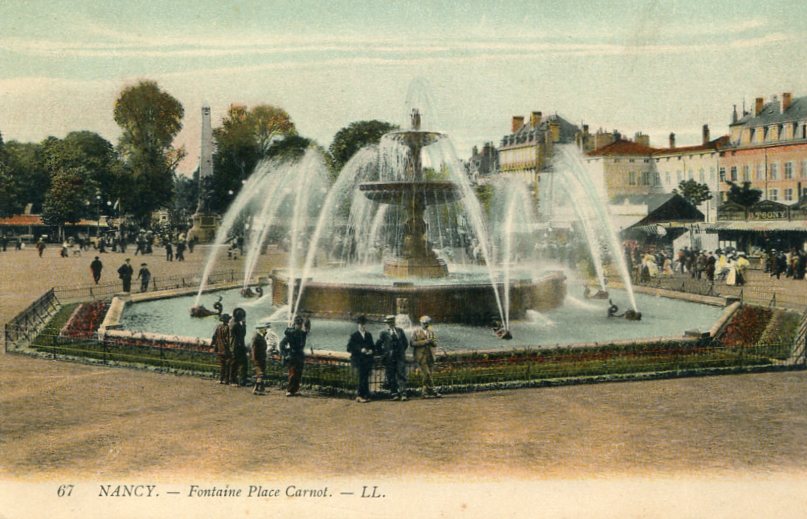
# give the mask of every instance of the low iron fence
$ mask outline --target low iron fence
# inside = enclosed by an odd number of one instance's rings
[[[58,287],[53,289],[63,303],[71,302],[80,302],[110,299],[115,295],[121,293],[122,289],[121,281],[106,283],[95,285],[71,287]],[[201,273],[192,275],[152,276],[149,286],[149,290],[159,290],[194,287],[198,287],[201,282]],[[212,286],[219,284],[243,280],[243,271],[233,269],[214,272],[210,274],[207,280],[207,285]],[[134,283],[132,288],[137,289],[139,284]]]
[[[758,280],[741,286],[731,285],[726,285],[724,281],[718,280],[711,281],[704,276],[700,279],[691,277],[687,275],[676,274],[671,276],[657,276],[644,281],[634,281],[635,285],[707,296],[735,297],[746,303],[767,306],[791,309],[801,311],[807,308],[807,281],[801,280],[789,280],[785,283],[795,283],[792,289],[786,289],[780,286],[772,286],[768,284],[760,284]]]
[[[460,392],[487,389],[524,387],[588,381],[662,377],[755,370],[801,368],[805,366],[805,342],[807,338],[807,315],[759,306],[743,305],[716,337],[652,340],[615,344],[523,348],[497,351],[439,352],[433,370],[434,385],[444,392]],[[171,338],[156,340],[136,337],[98,337],[93,330],[71,320],[71,316],[90,316],[94,322],[98,322],[100,305],[98,300],[88,303],[62,303],[55,290],[50,290],[6,325],[6,350],[108,365],[120,365],[216,377],[219,369],[217,360],[207,344],[190,345],[172,342]],[[331,354],[314,352],[307,356],[303,377],[303,385],[326,394],[353,394],[357,385],[356,373],[346,357]],[[268,362],[266,378],[271,385],[285,385],[286,371],[277,357]],[[383,363],[378,359],[371,378],[371,389],[380,396],[387,393]],[[415,394],[423,383],[422,372],[413,360],[407,362],[408,385]],[[238,279],[233,273],[218,276],[220,282]]]

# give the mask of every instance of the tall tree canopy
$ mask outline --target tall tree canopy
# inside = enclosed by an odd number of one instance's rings
[[[399,127],[386,122],[375,120],[368,121],[358,121],[351,123],[346,127],[339,130],[335,135],[332,143],[329,148],[329,152],[332,162],[334,173],[338,173],[356,152],[365,146],[378,143],[382,135],[398,128]]]
[[[43,206],[42,218],[46,224],[61,227],[66,223],[76,223],[83,217],[88,216],[98,210],[96,197],[97,185],[91,180],[89,171],[81,165],[60,170],[53,175],[50,188],[46,194]]]
[[[115,104],[114,119],[123,131],[119,142],[119,150],[132,177],[134,185],[126,191],[128,195],[125,199],[125,207],[141,219],[145,219],[150,212],[160,207],[169,205],[173,194],[175,168],[185,154],[184,148],[173,148],[173,140],[181,129],[184,110],[179,101],[159,88],[155,81],[141,81],[136,85],[125,88],[121,93]]]
[[[286,138],[297,135],[296,129],[288,113],[281,108],[270,105],[262,104],[249,109],[245,106],[234,104],[229,109],[220,126],[214,129],[213,133],[216,144],[216,152],[214,156],[214,173],[210,188],[212,192],[211,207],[214,211],[224,212],[233,198],[229,193],[237,194],[246,178],[250,175],[260,160],[271,155],[272,145]]]
[[[681,181],[676,189],[673,189],[673,193],[679,194],[693,205],[696,206],[707,200],[712,199],[712,195],[708,186],[691,179]]]
[[[751,182],[745,180],[740,187],[736,183],[730,182],[730,188],[727,196],[728,200],[743,206],[748,207],[758,202],[762,196],[762,191],[760,190],[751,188]]]

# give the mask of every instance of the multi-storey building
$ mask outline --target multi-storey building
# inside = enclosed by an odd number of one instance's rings
[[[541,111],[533,111],[526,123],[524,116],[516,116],[512,117],[511,133],[503,137],[498,152],[498,171],[502,174],[513,175],[523,179],[532,189],[534,196],[538,197],[541,175],[546,172],[551,160],[554,145],[575,142],[575,137],[579,128],[556,114],[544,118]]]
[[[775,95],[768,104],[760,97],[756,99],[752,112],[747,112],[739,119],[735,109],[732,119],[728,146],[721,154],[719,175],[721,200],[725,200],[730,187],[729,181],[741,184],[746,181],[751,183],[751,188],[762,190],[762,199],[794,205],[802,197],[807,196],[807,97],[793,98],[791,93],[785,92],[780,101]]]
[[[615,131],[615,140],[609,144],[589,152],[586,161],[595,171],[598,167],[602,174],[603,181],[608,200],[623,195],[642,195],[659,193],[663,191],[652,156],[656,150],[649,146],[649,142],[640,134],[640,142],[631,141],[623,138]]]
[[[720,161],[720,150],[728,144],[729,136],[723,136],[710,141],[710,131],[708,126],[704,125],[702,131],[702,143],[697,145],[681,147],[676,147],[675,140],[675,134],[670,133],[670,147],[663,149],[657,149],[653,154],[653,159],[663,192],[670,193],[677,189],[682,181],[691,180],[708,186],[712,199],[702,202],[697,208],[706,216],[706,222],[712,222],[716,219],[720,185],[719,175]]]

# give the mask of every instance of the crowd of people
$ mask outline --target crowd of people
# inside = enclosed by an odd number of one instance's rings
[[[692,249],[685,247],[673,255],[661,250],[647,250],[643,251],[638,247],[630,248],[626,246],[625,253],[629,268],[634,274],[635,281],[646,282],[653,278],[660,277],[671,277],[674,273],[687,274],[694,279],[703,279],[713,282],[723,282],[728,285],[743,286],[747,281],[747,272],[750,267],[750,263],[745,252],[736,250],[732,248],[718,249],[713,251]]]
[[[246,312],[241,308],[235,308],[232,315],[222,314],[211,340],[211,347],[217,358],[219,366],[218,383],[224,385],[248,386],[248,358],[251,362],[254,370],[253,395],[263,395],[266,391],[266,371],[269,358],[281,363],[287,370],[286,397],[298,396],[305,363],[305,349],[307,338],[311,330],[311,321],[300,316],[294,318],[292,326],[286,329],[281,339],[273,330],[270,322],[259,322],[255,327],[255,333],[248,347],[245,340],[246,332]],[[439,398],[443,396],[435,389],[432,374],[435,358],[436,338],[431,326],[431,318],[427,316],[420,317],[419,324],[409,337],[401,327],[397,326],[395,316],[389,315],[384,318],[384,327],[376,341],[367,327],[368,320],[364,315],[357,318],[357,330],[348,337],[347,350],[350,354],[351,364],[358,374],[358,383],[356,401],[360,403],[369,402],[373,396],[370,387],[370,378],[377,361],[383,365],[385,379],[384,386],[389,389],[391,400],[404,402],[408,399],[407,390],[406,352],[411,344],[414,357],[423,377],[422,394],[424,398]]]

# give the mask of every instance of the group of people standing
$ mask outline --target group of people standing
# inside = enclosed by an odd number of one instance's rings
[[[386,384],[390,391],[392,400],[407,401],[406,351],[411,343],[414,357],[420,369],[423,380],[422,391],[424,398],[438,398],[442,395],[434,389],[432,373],[435,358],[434,351],[437,345],[435,334],[431,328],[431,317],[422,316],[419,321],[420,327],[414,330],[409,341],[404,330],[396,325],[394,315],[388,315],[384,317],[385,329],[380,332],[378,340],[374,342],[372,335],[366,328],[368,320],[364,315],[357,319],[358,330],[350,336],[346,349],[351,355],[351,362],[358,374],[357,402],[365,403],[370,401],[369,379],[375,364],[376,358],[380,358],[384,368]]]
[[[273,331],[269,322],[260,322],[255,327],[255,333],[248,348],[245,341],[246,331],[246,312],[240,308],[235,308],[232,316],[223,313],[210,341],[219,364],[219,384],[247,386],[247,358],[251,360],[255,373],[253,395],[265,395],[267,361],[271,358],[278,358],[287,369],[286,397],[291,397],[299,394],[305,362],[305,347],[311,327],[310,320],[298,316],[294,318],[292,326],[284,331],[282,339]],[[392,401],[407,401],[406,351],[411,344],[414,357],[420,369],[423,381],[422,391],[424,398],[441,398],[441,394],[435,390],[432,374],[435,358],[434,350],[437,345],[435,334],[431,329],[431,319],[427,316],[421,317],[418,326],[408,338],[405,331],[395,323],[395,316],[389,315],[384,318],[385,327],[380,333],[377,342],[367,328],[368,319],[361,315],[357,320],[358,329],[349,336],[347,350],[351,356],[351,363],[358,375],[357,401],[363,404],[371,400],[370,379],[377,359],[381,360]]]
[[[803,250],[797,250],[794,248],[789,251],[771,249],[765,256],[765,272],[770,274],[771,277],[775,276],[777,279],[781,279],[781,275],[784,274],[786,278],[791,278],[794,280],[804,280],[807,267],[807,253]]]

